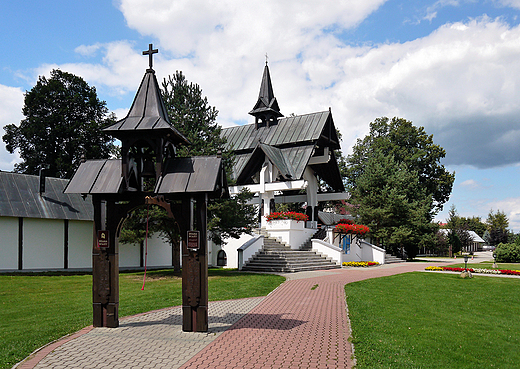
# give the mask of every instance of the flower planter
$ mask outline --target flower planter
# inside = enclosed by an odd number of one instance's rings
[[[316,230],[305,228],[305,221],[299,221],[287,219],[278,219],[267,222],[266,226],[266,230],[269,234],[270,237],[276,238],[289,246],[293,249],[298,249]]]
[[[303,221],[299,221],[287,219],[278,219],[276,220],[272,220],[267,222],[266,229],[269,230],[303,230],[304,228],[305,222]]]

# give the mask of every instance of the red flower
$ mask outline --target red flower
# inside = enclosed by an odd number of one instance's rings
[[[338,233],[351,234],[360,235],[364,235],[370,231],[368,227],[363,225],[352,224],[348,224],[340,223],[334,228],[334,232]]]
[[[299,221],[308,221],[309,217],[305,214],[294,212],[274,212],[270,214],[265,216],[267,220],[267,221],[276,220],[283,220],[287,219]]]

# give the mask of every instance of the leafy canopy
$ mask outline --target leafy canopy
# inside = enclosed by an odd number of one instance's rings
[[[419,247],[429,246],[429,243],[434,243],[434,227],[430,221],[431,195],[427,195],[425,189],[420,183],[416,172],[408,170],[404,163],[398,163],[392,155],[386,155],[381,149],[375,149],[372,154],[365,163],[363,171],[356,180],[355,185],[351,187],[351,196],[350,201],[353,206],[349,209],[358,219],[360,223],[368,226],[374,242],[383,246],[394,253],[400,255],[403,249],[411,259],[416,255]]]
[[[100,130],[116,121],[115,116],[108,113],[105,102],[98,99],[96,89],[89,86],[81,77],[56,69],[51,71],[49,80],[45,76],[40,76],[35,86],[29,91],[25,93],[25,103],[22,111],[25,117],[18,126],[14,124],[10,124],[4,127],[6,134],[2,137],[8,151],[13,154],[17,149],[23,161],[15,165],[15,171],[27,174],[37,174],[41,163],[47,167],[46,175],[61,178],[71,178],[82,159],[107,158],[115,152],[114,140]]]
[[[441,210],[443,205],[449,198],[453,186],[455,175],[446,170],[439,160],[445,157],[445,150],[438,145],[433,143],[433,135],[427,135],[423,127],[415,127],[411,121],[395,117],[391,119],[382,116],[370,124],[370,132],[363,140],[359,139],[353,148],[353,152],[347,159],[346,177],[347,185],[352,188],[356,188],[359,177],[365,172],[365,165],[372,156],[378,151],[385,156],[392,156],[395,163],[402,163],[408,171],[416,173],[418,182],[425,190],[425,195],[432,198],[430,213],[432,217]]]

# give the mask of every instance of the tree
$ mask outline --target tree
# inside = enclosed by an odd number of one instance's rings
[[[448,238],[449,242],[452,247],[452,252],[456,253],[463,250],[464,248],[466,249],[472,244],[473,238],[469,232],[470,228],[467,219],[458,215],[455,205],[452,205],[450,209],[447,223],[446,227],[448,230]]]
[[[509,225],[509,221],[505,213],[499,210],[498,209],[496,213],[491,209],[486,220],[486,224],[488,228],[489,234],[489,238],[488,240],[491,245],[497,245],[501,243],[507,243],[509,238],[509,234],[507,229]]]
[[[46,167],[46,175],[61,178],[70,178],[83,158],[108,158],[115,150],[113,139],[103,133],[100,129],[115,122],[115,116],[108,113],[105,102],[98,99],[96,89],[89,86],[81,77],[56,69],[51,71],[49,80],[45,76],[40,76],[35,86],[29,91],[25,93],[25,103],[22,111],[25,117],[18,126],[14,124],[10,124],[4,127],[5,133],[3,140],[6,144],[6,148],[11,154],[18,150],[23,161],[15,165],[15,172],[30,174],[38,174],[39,168],[43,163]]]
[[[420,183],[417,173],[409,170],[404,163],[398,163],[392,155],[386,155],[383,151],[376,148],[367,160],[363,171],[356,180],[355,185],[351,187],[351,213],[356,216],[361,224],[367,225],[370,229],[370,233],[376,244],[383,246],[394,254],[401,255],[404,250],[409,258],[414,258],[420,247],[432,247],[434,240],[434,230],[437,226],[430,221],[431,196],[425,195],[425,189]]]
[[[234,238],[238,239],[242,233],[252,234],[253,226],[256,224],[258,213],[254,205],[248,205],[247,202],[254,197],[250,191],[244,189],[234,198],[217,201],[209,204],[208,211],[212,215],[208,223],[208,228],[210,231],[212,240],[215,244],[220,245],[228,238]]]
[[[161,92],[171,122],[191,143],[191,145],[179,148],[178,155],[181,156],[214,155],[225,145],[225,139],[221,137],[221,127],[215,122],[219,111],[214,107],[210,106],[206,97],[202,97],[202,91],[198,84],[188,83],[184,75],[180,71],[176,71],[175,76],[169,76],[163,80]]]
[[[445,150],[438,145],[433,143],[433,135],[427,135],[423,127],[415,127],[411,122],[401,118],[393,118],[381,117],[370,123],[370,132],[363,140],[359,139],[353,149],[353,153],[347,157],[347,184],[352,188],[356,187],[358,179],[365,170],[365,164],[376,151],[381,151],[384,156],[392,156],[397,163],[403,163],[408,170],[417,174],[418,181],[425,190],[425,196],[431,196],[432,200],[430,212],[432,217],[441,210],[443,205],[449,198],[453,186],[455,175],[446,170],[444,166],[440,164],[440,160],[445,157]]]
[[[447,171],[440,163],[446,152],[439,146],[433,143],[433,136],[428,136],[422,127],[417,128],[410,122],[400,118],[379,118],[370,124],[370,133],[363,140],[359,139],[353,149],[353,153],[347,157],[346,180],[351,196],[352,212],[360,218],[360,222],[369,226],[376,241],[394,252],[404,249],[410,259],[415,256],[419,247],[432,247],[435,243],[435,231],[438,226],[432,223],[433,217],[448,199],[453,185],[454,174]]]

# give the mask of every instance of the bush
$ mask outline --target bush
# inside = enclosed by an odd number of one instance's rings
[[[497,257],[497,261],[500,262],[515,263],[520,262],[520,245],[512,244],[508,244],[500,243],[495,250]]]

